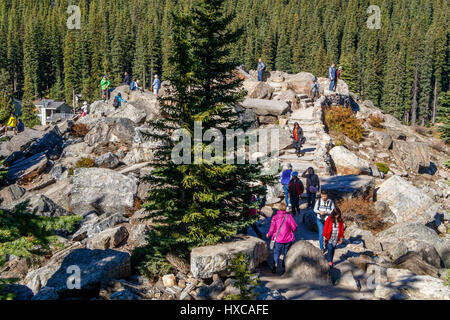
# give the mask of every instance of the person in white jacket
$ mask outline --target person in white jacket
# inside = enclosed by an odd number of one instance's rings
[[[317,215],[317,220],[318,232],[320,248],[324,254],[326,250],[324,246],[323,239],[323,233],[324,225],[326,220],[331,214],[335,208],[335,204],[333,200],[329,198],[327,190],[322,190],[321,194],[321,198],[317,200],[316,205],[315,203],[314,211]]]

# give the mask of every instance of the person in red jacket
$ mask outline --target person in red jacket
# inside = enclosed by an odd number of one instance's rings
[[[344,236],[344,226],[341,211],[336,207],[326,221],[324,227],[323,233],[324,241],[328,250],[327,257],[329,263],[330,269],[333,265],[333,261],[335,249],[337,245],[341,243]]]
[[[292,178],[289,185],[289,196],[291,200],[292,213],[295,215],[300,214],[300,198],[304,191],[304,186],[302,182],[298,177],[298,172],[295,172],[292,174]]]

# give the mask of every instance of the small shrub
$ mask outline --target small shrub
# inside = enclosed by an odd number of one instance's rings
[[[383,128],[383,125],[384,119],[382,116],[378,115],[370,115],[367,120],[368,124],[375,128]]]
[[[447,272],[445,283],[446,286],[450,287],[450,269],[448,269]]]
[[[247,257],[243,254],[237,254],[231,261],[230,270],[234,275],[237,281],[235,284],[236,287],[240,289],[240,294],[227,296],[225,300],[252,300],[253,291],[252,287],[257,285],[258,283],[257,279],[254,278],[253,274],[249,271]]]
[[[95,166],[95,161],[93,159],[89,158],[81,158],[81,159],[77,161],[74,168],[76,169],[81,168],[91,168]]]
[[[354,222],[359,228],[376,232],[380,232],[389,226],[384,222],[382,217],[379,212],[376,211],[373,202],[359,198],[354,198],[352,199],[345,199],[339,202],[338,205],[342,212],[343,218],[346,223],[350,222]]]
[[[444,166],[448,169],[450,169],[450,160],[447,160],[444,164]]]
[[[345,140],[341,138],[339,138],[335,140],[334,144],[336,147],[341,146],[346,146]]]
[[[325,108],[324,112],[325,114],[325,123],[331,133],[338,135],[343,134],[352,140],[358,143],[362,141],[363,137],[363,131],[364,131],[362,126],[363,120],[357,119],[355,114],[351,108],[347,108],[342,106],[332,106],[334,107]]]
[[[390,169],[389,166],[383,163],[376,163],[376,165],[379,171],[386,175],[386,173],[387,175]]]
[[[72,127],[71,131],[72,135],[76,137],[81,138],[85,137],[89,131],[88,127],[84,124],[76,124]]]

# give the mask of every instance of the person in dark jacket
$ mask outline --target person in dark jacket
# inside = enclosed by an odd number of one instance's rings
[[[298,172],[293,172],[291,181],[289,185],[289,192],[291,205],[292,209],[292,213],[295,215],[300,214],[300,198],[304,191],[304,186],[302,182],[299,178],[298,176]]]
[[[301,151],[304,138],[303,131],[299,124],[296,122],[294,125],[293,134],[292,136],[293,140],[293,144],[296,151],[297,156],[299,157],[303,156],[302,155]]]
[[[334,87],[334,91],[336,91],[338,82],[339,82],[340,79],[341,81],[341,77],[342,69],[343,69],[341,65],[337,70],[336,73],[336,81]]]
[[[311,167],[305,171],[302,175],[303,178],[306,178],[306,187],[308,204],[308,208],[313,208],[317,194],[320,190],[320,180],[318,176],[315,173],[314,169]]]
[[[318,82],[317,78],[314,77],[313,82],[311,86],[311,95],[313,100],[316,101],[319,96],[319,92],[320,86]]]
[[[329,263],[330,268],[333,267],[333,260],[336,246],[341,243],[344,236],[344,226],[341,211],[336,207],[331,214],[327,219],[325,223],[323,232],[324,242],[327,248],[327,259]]]
[[[131,82],[130,75],[129,76],[128,72],[125,72],[124,74],[123,85],[127,85],[129,86]]]

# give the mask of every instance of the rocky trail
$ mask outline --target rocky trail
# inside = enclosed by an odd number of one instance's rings
[[[255,289],[256,300],[305,299],[450,299],[450,289],[445,283],[450,262],[450,240],[449,225],[450,191],[448,170],[442,165],[448,157],[448,148],[434,149],[434,140],[420,135],[391,116],[384,114],[369,101],[359,101],[343,81],[338,83],[337,92],[327,92],[327,79],[319,77],[321,97],[313,102],[308,95],[314,75],[303,72],[293,75],[275,71],[267,74],[264,82],[254,81],[254,75],[241,72],[248,95],[239,108],[245,113],[240,120],[255,129],[279,129],[279,169],[291,163],[300,176],[311,166],[320,177],[322,190],[328,190],[332,199],[345,199],[354,205],[348,211],[352,214],[361,199],[383,223],[383,228],[374,232],[358,219],[345,221],[345,239],[336,251],[334,268],[330,271],[327,261],[318,248],[318,238],[314,213],[307,209],[304,199],[301,205],[302,213],[297,218],[296,243],[292,246],[286,258],[286,273],[282,276],[271,274],[271,254],[268,249],[269,242],[258,239],[250,227],[248,236],[241,235],[214,246],[195,248],[190,252],[190,261],[170,261],[177,268],[154,283],[132,270],[131,253],[146,244],[146,234],[153,226],[143,205],[151,187],[143,178],[150,173],[157,141],[143,139],[144,133],[150,130],[145,122],[162,117],[158,98],[151,92],[130,92],[127,86],[117,87],[112,96],[120,92],[128,103],[116,111],[111,102],[96,101],[90,105],[88,117],[78,117],[43,127],[27,128],[24,132],[0,142],[0,156],[4,158],[5,180],[0,190],[1,207],[9,210],[28,200],[28,210],[40,216],[55,217],[78,215],[83,218],[75,232],[59,237],[64,247],[35,265],[24,259],[11,256],[0,272],[1,278],[17,278],[21,281],[10,289],[16,292],[18,300],[52,300],[69,298],[117,300],[220,300],[231,294],[238,294],[228,266],[235,255],[241,252],[248,257],[248,268],[257,273],[261,282]],[[331,106],[348,104],[353,98],[358,107],[355,115],[364,124],[364,140],[358,144],[343,136],[344,145],[337,146],[336,138],[327,132],[324,123],[324,110]],[[261,210],[266,216],[257,224],[263,235],[268,232],[272,215],[284,198],[282,187],[277,183],[268,187],[266,207]],[[66,268],[79,260],[84,279],[78,292],[66,289]],[[303,156],[298,158],[292,146],[291,133],[296,122],[300,124],[307,140],[302,149]],[[374,128],[365,120],[374,114],[383,120],[383,128]],[[379,161],[389,166],[388,174],[381,175],[376,166]],[[171,84],[163,83],[161,95]]]

